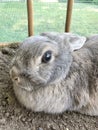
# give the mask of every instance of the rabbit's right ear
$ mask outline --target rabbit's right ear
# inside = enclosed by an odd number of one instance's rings
[[[83,44],[84,45],[86,41],[86,37],[73,34],[69,36],[68,40],[70,47],[72,51],[80,49],[82,46],[83,48]]]

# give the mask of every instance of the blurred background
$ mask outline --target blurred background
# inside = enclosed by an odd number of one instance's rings
[[[28,35],[27,15],[27,1],[25,0],[0,0],[0,43],[5,42],[20,42],[25,39]],[[34,12],[33,11],[34,17],[34,35],[36,35],[42,32],[52,31],[63,32],[64,32],[65,27],[65,23],[67,6],[67,1],[65,0],[33,0],[33,8],[32,8]],[[89,36],[94,34],[98,34],[98,0],[75,0],[73,8],[72,18],[70,31],[81,35]]]

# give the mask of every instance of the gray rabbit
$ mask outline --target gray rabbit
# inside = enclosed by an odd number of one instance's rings
[[[65,111],[76,111],[85,114],[98,116],[98,35],[88,38],[69,33],[61,33],[63,34],[57,33],[52,32],[50,33],[43,33],[37,36],[32,36],[26,39],[20,46],[13,60],[11,65],[10,74],[13,84],[15,94],[20,103],[27,108],[33,111],[38,112],[43,111],[47,113],[61,113]]]

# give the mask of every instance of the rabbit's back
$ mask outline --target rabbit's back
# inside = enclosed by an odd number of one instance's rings
[[[79,110],[80,112],[92,115],[98,115],[98,35],[97,35],[90,38],[88,39],[85,44],[80,50],[73,52],[73,61],[70,72],[72,77],[73,74],[74,76],[75,74],[74,79],[76,79],[76,83],[77,87],[75,85],[74,90],[72,93],[75,105],[79,100],[79,104],[84,98],[84,104],[85,104],[87,100],[87,105],[83,105]],[[75,75],[77,72],[77,76]],[[77,91],[77,95],[76,93]]]

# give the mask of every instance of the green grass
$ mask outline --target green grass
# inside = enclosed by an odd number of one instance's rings
[[[20,41],[26,37],[27,35],[27,22],[26,9],[26,5],[22,3],[18,3],[17,1],[17,3],[13,2],[9,3],[9,2],[7,3],[0,3],[0,42],[7,42],[16,41]]]
[[[25,39],[28,35],[27,28],[27,16],[26,3],[20,2],[8,2],[6,3],[0,3],[0,42],[8,42],[21,41]],[[34,5],[34,33],[35,35],[46,31],[54,31],[63,32],[64,30],[66,14],[66,3],[41,3],[35,2]],[[85,36],[94,34],[98,33],[98,5],[79,3],[75,3],[74,5],[72,18],[71,27],[71,32],[80,34],[81,35],[85,35]]]

